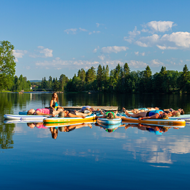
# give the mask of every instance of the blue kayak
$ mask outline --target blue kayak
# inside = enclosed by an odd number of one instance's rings
[[[98,124],[109,125],[121,124],[122,121],[121,118],[110,119],[104,118],[98,118],[97,121]]]

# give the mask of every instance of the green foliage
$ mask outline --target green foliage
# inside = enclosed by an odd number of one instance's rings
[[[57,91],[60,90],[60,84],[57,79],[58,78],[54,79],[53,80],[53,87],[52,85],[53,91]]]
[[[69,78],[68,80],[68,76],[67,78],[64,74],[62,74],[59,79],[60,86],[60,90],[63,91],[64,91],[65,87],[68,82]],[[85,71],[84,70],[84,72],[85,72]]]
[[[114,70],[113,68],[109,73],[109,66],[99,65],[96,72],[94,67],[89,68],[85,73],[85,69],[80,69],[77,74],[75,74],[73,78],[69,80],[63,73],[58,80],[54,78],[53,81],[51,76],[47,82],[45,78],[42,79],[41,87],[40,85],[38,89],[41,88],[48,90],[49,87],[52,86],[52,90],[56,91],[79,92],[88,90],[93,91],[106,91],[111,92],[113,91],[123,93],[174,93],[182,91],[190,93],[190,73],[186,65],[184,67],[182,72],[166,70],[166,67],[162,67],[161,70],[153,75],[151,70],[148,65],[143,71],[131,71],[127,63],[125,63],[122,67],[119,63]],[[15,77],[15,84],[17,84],[19,79]]]
[[[0,44],[0,90],[5,89],[7,89],[11,87],[13,83],[14,79],[15,69],[16,63],[14,61],[15,57],[13,55],[14,46],[9,42],[7,41],[2,41]]]
[[[30,81],[27,81],[27,78],[22,76],[21,74],[19,78],[16,76],[14,78],[14,83],[10,89],[13,91],[18,92],[22,90],[27,91],[29,91],[31,86],[31,85]]]
[[[101,65],[99,65],[97,71],[97,79],[96,77],[97,81],[98,89],[101,90],[102,90],[102,85],[103,73],[103,69]],[[104,69],[105,71],[105,66]]]

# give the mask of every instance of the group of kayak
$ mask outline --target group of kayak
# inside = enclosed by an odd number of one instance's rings
[[[157,124],[178,125],[184,125],[186,120],[182,119],[187,117],[190,119],[190,115],[180,116],[184,114],[184,110],[182,109],[175,110],[171,109],[167,109],[161,110],[157,107],[153,108],[144,108],[131,110],[127,110],[124,108],[122,108],[123,113],[114,112],[110,111],[104,112],[101,110],[95,109],[90,106],[83,106],[79,111],[73,110],[64,110],[64,108],[58,104],[58,97],[57,93],[53,93],[51,98],[49,107],[47,108],[29,109],[26,116],[16,115],[12,115],[8,114],[4,115],[4,119],[15,120],[41,120],[45,123],[57,123],[80,122],[88,122],[91,120],[96,120],[104,124],[118,124],[122,121],[126,122],[141,123]],[[181,119],[180,121],[175,119]]]

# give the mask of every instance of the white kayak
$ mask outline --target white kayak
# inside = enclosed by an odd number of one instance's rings
[[[9,114],[5,114],[4,117],[6,120],[26,120],[31,121],[32,120],[37,121],[35,120],[40,121],[44,121],[42,120],[46,118],[49,116],[46,116],[42,115],[44,116],[40,115],[17,115]]]
[[[40,123],[44,121],[42,120],[4,120],[4,124],[12,124],[25,123]]]

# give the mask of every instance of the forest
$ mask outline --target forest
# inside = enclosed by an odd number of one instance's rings
[[[2,41],[0,44],[0,90],[3,91],[7,90],[12,91],[29,91],[32,84],[33,90],[46,91],[76,92],[91,91],[92,92],[101,91],[108,92],[131,93],[190,93],[190,72],[185,64],[182,72],[171,70],[166,70],[166,67],[162,66],[160,71],[153,74],[150,67],[148,66],[142,71],[131,71],[127,63],[122,66],[118,64],[115,69],[110,71],[108,65],[104,66],[100,65],[98,66],[97,70],[93,67],[89,68],[86,72],[82,67],[70,80],[65,74],[61,74],[59,78],[52,78],[50,75],[48,80],[44,77],[41,82],[33,82],[27,81],[27,78],[20,75],[20,77],[15,76],[15,70],[16,64],[14,60],[15,58],[13,54],[14,46],[10,42],[6,41]]]
[[[162,66],[160,72],[153,73],[148,65],[143,71],[131,71],[127,63],[125,63],[122,67],[119,63],[114,70],[109,71],[109,66],[107,65],[105,66],[99,65],[96,71],[94,67],[92,67],[86,71],[84,69],[80,69],[77,74],[75,74],[71,80],[63,74],[57,79],[50,76],[48,80],[44,77],[41,83],[36,84],[36,89],[41,90],[49,90],[67,92],[98,91],[110,92],[129,93],[190,93],[190,71],[188,71],[187,65],[184,66],[182,72],[171,70],[166,70],[166,67]]]

